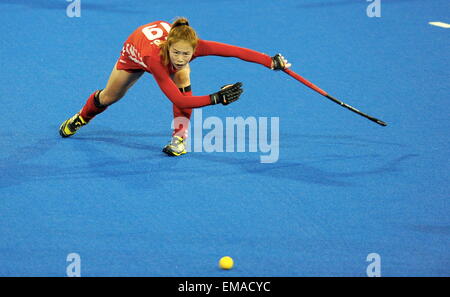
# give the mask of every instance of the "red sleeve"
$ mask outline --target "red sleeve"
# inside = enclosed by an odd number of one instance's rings
[[[194,57],[213,55],[217,56],[230,57],[234,57],[246,61],[260,64],[269,68],[271,67],[272,63],[271,57],[265,54],[249,49],[226,44],[212,41],[200,40],[199,41]]]
[[[171,102],[180,108],[196,108],[206,106],[211,104],[210,97],[209,95],[201,96],[184,96],[179,90],[175,83],[171,79],[167,69],[158,61],[148,59],[146,62],[148,66],[148,70],[152,73],[156,81],[160,88],[163,92],[168,98]]]

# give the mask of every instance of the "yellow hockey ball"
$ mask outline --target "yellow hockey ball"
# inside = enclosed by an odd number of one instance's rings
[[[222,257],[219,262],[219,267],[222,269],[227,270],[231,269],[234,265],[234,262],[232,258],[228,256],[224,256],[226,257]]]

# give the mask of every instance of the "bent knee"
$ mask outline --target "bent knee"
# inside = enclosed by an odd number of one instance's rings
[[[100,103],[103,105],[110,105],[120,100],[125,94],[125,92],[112,92],[105,89],[100,94]]]

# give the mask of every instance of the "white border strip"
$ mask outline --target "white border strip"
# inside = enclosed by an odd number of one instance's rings
[[[429,22],[429,24],[435,26],[448,29],[449,27],[450,29],[450,24],[445,23],[441,22]]]

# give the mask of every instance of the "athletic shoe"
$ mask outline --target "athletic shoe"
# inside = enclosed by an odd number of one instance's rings
[[[76,133],[77,130],[83,126],[87,124],[87,123],[79,113],[77,113],[71,118],[63,122],[60,127],[59,132],[61,136],[65,138],[71,136]]]
[[[162,151],[168,155],[171,156],[179,156],[183,154],[186,154],[187,152],[185,149],[184,139],[179,136],[173,136],[173,137],[170,143],[165,146]]]

